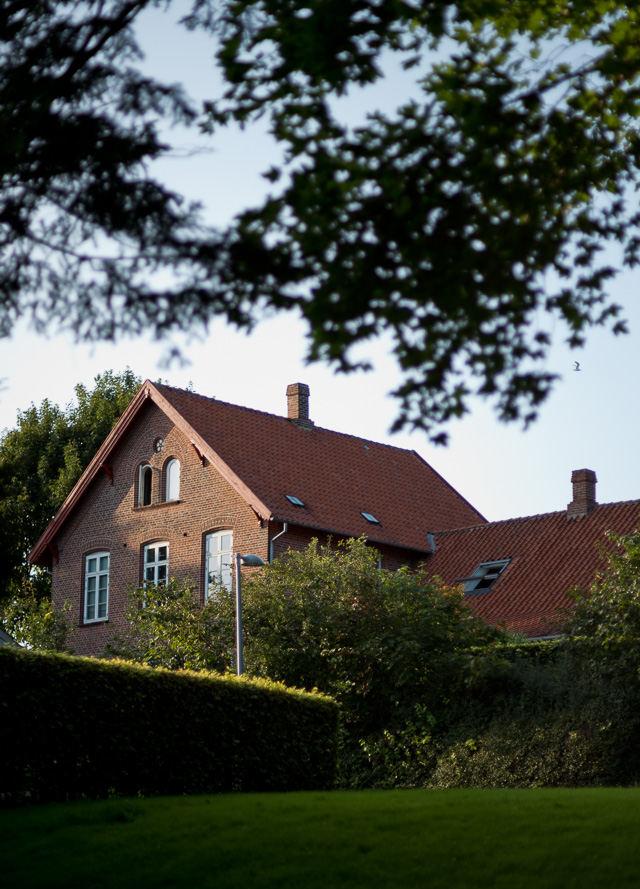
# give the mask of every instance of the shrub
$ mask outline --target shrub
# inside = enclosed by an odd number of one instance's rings
[[[633,783],[640,775],[640,698],[637,685],[612,687],[608,682],[584,674],[579,660],[570,654],[558,653],[546,662],[520,660],[515,664],[509,681],[489,700],[472,702],[465,716],[458,719],[440,739],[440,751],[429,785],[440,787],[504,787],[577,786]]]

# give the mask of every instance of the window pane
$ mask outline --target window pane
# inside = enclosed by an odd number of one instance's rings
[[[97,560],[96,558],[89,558],[87,561],[87,572],[90,573],[95,573],[96,570]]]
[[[158,561],[165,561],[167,560],[167,556],[168,548],[167,546],[162,546],[158,548]]]
[[[96,576],[89,576],[87,579],[87,592],[91,593],[95,592],[96,586]]]
[[[172,460],[167,467],[167,500],[173,500],[178,499],[179,495],[180,477],[180,463],[176,460]]]
[[[147,563],[154,562],[155,560],[155,548],[153,547],[147,547],[146,552],[146,561]]]
[[[100,560],[100,570],[101,572],[106,571],[108,570],[109,562],[109,557],[107,556],[101,556],[99,562]]]
[[[220,563],[219,556],[209,556],[209,570],[212,572],[219,573]]]
[[[213,553],[218,551],[219,545],[219,538],[215,535],[209,537],[209,551]]]
[[[96,605],[87,603],[86,618],[87,620],[91,620],[95,619],[95,606]]]
[[[222,534],[221,537],[221,550],[230,550],[232,547],[232,534]]]
[[[148,567],[145,572],[145,580],[154,584],[155,580],[155,567]]]
[[[167,571],[166,565],[159,565],[158,568],[158,583],[166,581]]]
[[[150,467],[146,466],[141,470],[140,497],[140,501],[141,505],[151,505],[152,480],[152,471]]]
[[[106,596],[104,601],[100,600],[98,606],[98,618],[106,618],[107,614]]]

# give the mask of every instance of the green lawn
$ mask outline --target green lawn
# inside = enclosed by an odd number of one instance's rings
[[[497,889],[536,886],[552,889],[640,886],[640,791],[633,789],[553,790],[514,791],[412,791],[305,793],[165,798],[76,803],[0,811],[0,881],[5,887],[144,889],[171,887],[331,889],[370,887]]]

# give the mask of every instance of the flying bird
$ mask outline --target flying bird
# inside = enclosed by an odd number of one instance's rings
[[[580,364],[578,361],[574,361],[574,371],[580,371],[581,369]]]

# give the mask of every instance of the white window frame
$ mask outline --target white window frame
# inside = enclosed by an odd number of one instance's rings
[[[166,501],[178,501],[180,494],[180,479],[181,469],[179,459],[173,458],[166,464],[165,471],[165,497]]]
[[[100,551],[85,555],[84,610],[84,623],[91,623],[108,621],[110,555],[109,551]]]
[[[151,505],[153,494],[153,469],[149,463],[145,463],[139,467],[138,490],[138,506],[144,506]],[[149,470],[150,477],[149,496],[148,504],[144,502],[144,489],[145,491],[144,479],[146,470]]]
[[[212,586],[221,586],[230,592],[233,587],[234,554],[233,549],[233,531],[229,529],[223,529],[206,535],[205,548],[205,600],[216,593],[214,588],[212,591]]]
[[[481,563],[473,574],[471,578],[467,579],[465,587],[467,594],[474,593],[480,594],[491,590],[495,582],[501,575],[511,560],[509,559],[503,559],[489,562]],[[480,582],[488,575],[495,575],[489,584],[479,587]]]
[[[166,541],[158,541],[152,543],[146,544],[143,549],[143,585],[149,585],[157,587],[161,584],[166,584],[169,579],[169,543]]]

